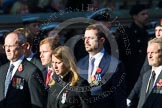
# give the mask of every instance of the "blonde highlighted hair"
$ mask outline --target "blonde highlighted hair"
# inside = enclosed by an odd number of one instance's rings
[[[72,79],[70,85],[71,86],[75,86],[77,82],[79,79],[79,77],[76,64],[74,55],[69,47],[65,46],[60,46],[58,47],[52,51],[52,55],[53,55],[58,59],[62,61],[63,61],[64,65],[69,69],[66,71],[72,72],[72,76],[73,74]]]

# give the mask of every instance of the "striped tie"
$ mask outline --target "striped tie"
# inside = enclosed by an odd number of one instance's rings
[[[48,86],[52,72],[53,71],[49,69],[47,72],[46,82],[46,86]]]
[[[93,71],[94,67],[94,64],[95,58],[90,58],[89,62],[88,75],[88,82],[91,83],[91,75]]]

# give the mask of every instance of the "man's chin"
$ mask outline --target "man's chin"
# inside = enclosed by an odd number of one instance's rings
[[[149,63],[150,66],[153,66],[155,64],[153,63]]]
[[[12,58],[7,56],[7,59],[10,60],[12,60],[10,59]]]
[[[48,66],[48,64],[44,63],[41,64],[44,66]]]
[[[88,52],[92,51],[90,49],[86,49],[87,53]]]

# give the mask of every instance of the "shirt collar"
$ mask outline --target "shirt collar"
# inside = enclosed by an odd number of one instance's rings
[[[47,70],[52,70],[52,67],[49,67],[48,65]]]
[[[154,70],[151,71],[155,71],[156,75],[157,78],[162,70],[162,65],[160,66]]]
[[[25,58],[29,61],[31,61],[32,57],[33,59],[34,53],[31,53],[29,57]]]
[[[104,55],[105,49],[103,48],[102,50],[95,55],[94,56],[90,56],[89,59],[93,57],[94,58],[96,59],[102,57]]]
[[[10,66],[12,64],[15,66],[19,66],[23,60],[24,59],[24,55],[15,62],[10,62]]]

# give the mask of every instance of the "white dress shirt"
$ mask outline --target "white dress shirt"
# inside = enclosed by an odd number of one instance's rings
[[[103,48],[100,52],[93,56],[91,57],[95,58],[94,64],[94,68],[92,74],[93,75],[95,75],[96,71],[99,66],[101,60],[104,55],[105,49]],[[91,58],[90,56],[89,59]]]

